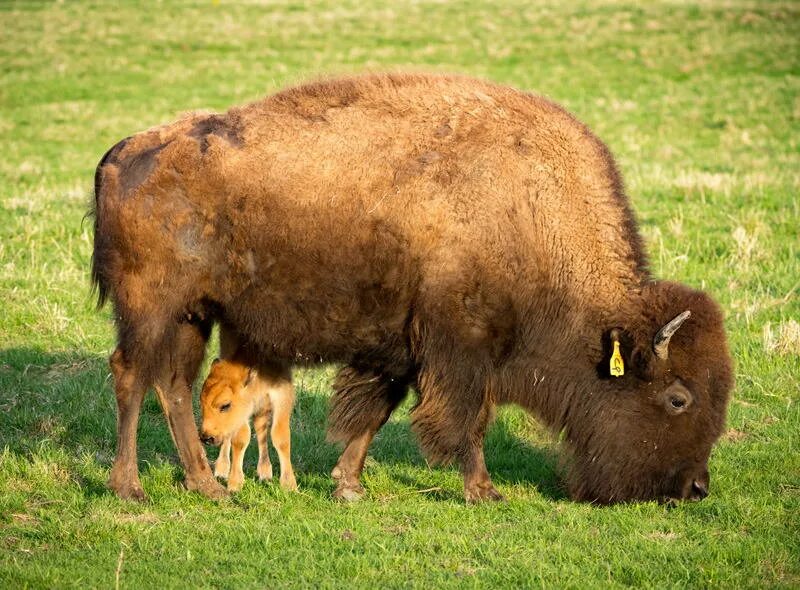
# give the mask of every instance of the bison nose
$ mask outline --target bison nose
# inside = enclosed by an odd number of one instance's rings
[[[692,482],[691,490],[689,498],[694,501],[698,501],[703,499],[708,496],[708,488],[706,482],[695,479]]]

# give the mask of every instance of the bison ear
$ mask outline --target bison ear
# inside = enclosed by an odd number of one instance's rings
[[[649,345],[644,345],[635,347],[631,355],[631,363],[632,369],[635,375],[642,380],[650,382],[655,378],[656,368],[656,359],[654,353]]]
[[[629,373],[630,369],[630,355],[633,345],[633,341],[628,332],[621,328],[614,328],[604,332],[602,338],[602,358],[597,368],[598,374],[601,378],[619,378]]]
[[[614,328],[603,333],[603,350],[602,359],[598,367],[598,373],[601,378],[613,379],[624,376],[631,375],[646,381],[652,381],[655,373],[655,358],[649,342],[645,345],[638,344],[627,330],[620,328]]]

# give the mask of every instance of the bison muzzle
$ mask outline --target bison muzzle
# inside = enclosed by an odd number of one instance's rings
[[[333,472],[339,498],[357,498],[364,492],[359,480],[370,441],[412,387],[419,394],[411,421],[422,447],[433,461],[459,461],[467,500],[499,499],[483,460],[483,436],[498,404],[515,403],[529,410],[566,441],[567,488],[574,499],[603,503],[641,499],[700,498],[708,494],[708,457],[723,428],[733,376],[720,309],[705,293],[651,277],[636,223],[609,150],[582,124],[554,103],[513,89],[463,77],[416,75],[376,75],[307,84],[221,114],[195,114],[127,138],[108,151],[97,168],[93,276],[101,303],[112,297],[119,344],[111,358],[118,408],[118,449],[109,484],[121,497],[143,497],[136,461],[136,431],[143,395],[151,385],[156,389],[186,473],[186,486],[216,498],[226,493],[211,474],[194,422],[191,391],[213,323],[268,364],[340,363],[329,419],[329,438],[346,446]]]

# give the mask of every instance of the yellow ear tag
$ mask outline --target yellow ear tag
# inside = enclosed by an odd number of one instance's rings
[[[619,343],[617,340],[615,340],[613,353],[610,360],[610,373],[612,376],[619,377],[624,375],[624,363],[620,352]]]

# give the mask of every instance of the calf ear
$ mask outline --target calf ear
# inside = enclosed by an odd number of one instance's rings
[[[253,380],[254,380],[257,375],[257,370],[251,367],[247,370],[243,386],[248,387]]]

